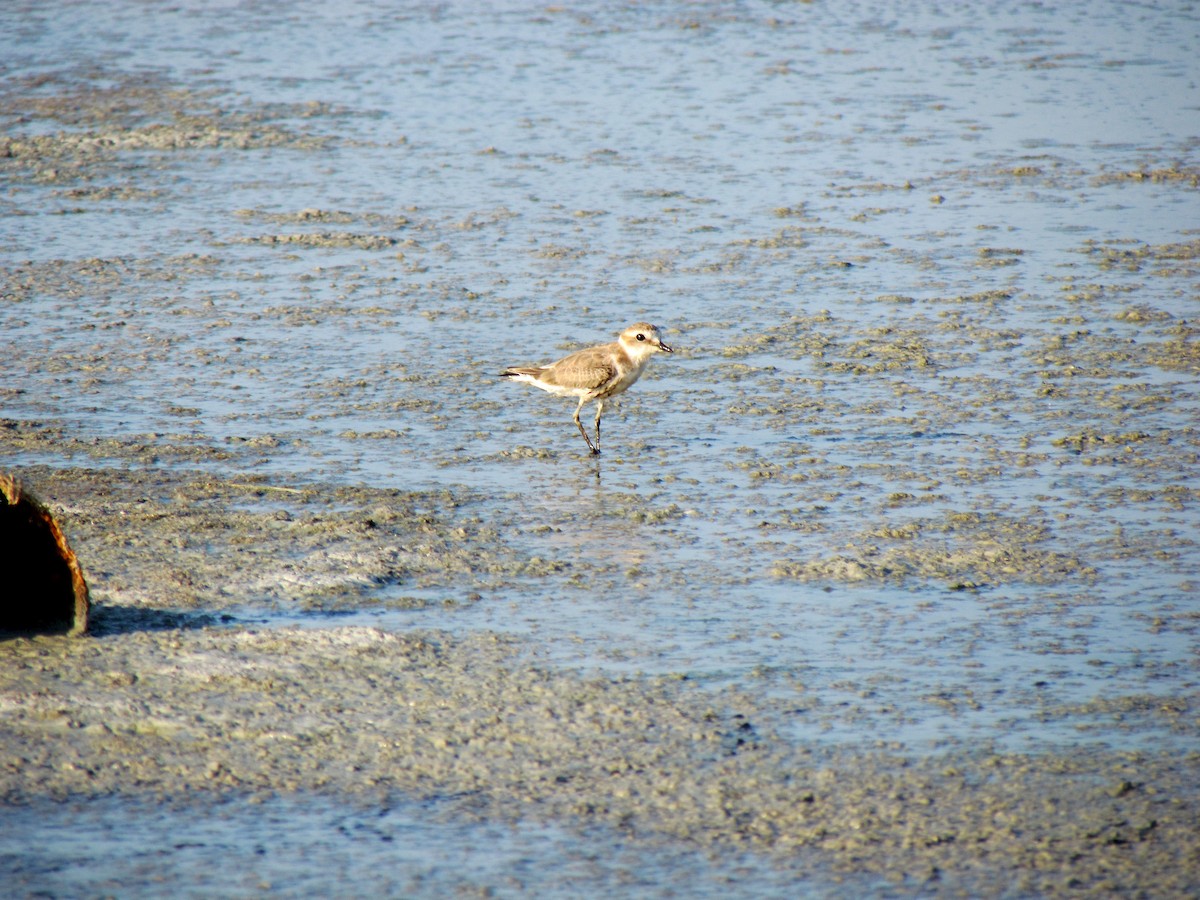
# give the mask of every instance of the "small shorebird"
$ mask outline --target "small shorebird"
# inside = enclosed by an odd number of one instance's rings
[[[632,325],[621,332],[616,341],[578,351],[546,366],[510,367],[500,375],[530,384],[555,395],[579,397],[579,403],[573,417],[592,454],[600,454],[600,420],[605,400],[624,391],[636,382],[656,352],[673,352],[661,339],[656,326],[643,322]],[[595,419],[596,441],[592,441],[580,421],[580,413],[585,404],[593,400],[597,403]]]

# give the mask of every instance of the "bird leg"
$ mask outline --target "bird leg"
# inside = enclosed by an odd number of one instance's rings
[[[595,430],[596,434],[595,445],[595,452],[599,454],[600,438],[600,425],[601,415],[604,404],[603,400],[598,399],[595,418]]]
[[[573,419],[593,455],[598,455],[600,452],[598,446],[594,445],[580,421],[580,412],[584,404],[587,402],[588,398],[584,396],[580,401],[575,412]]]

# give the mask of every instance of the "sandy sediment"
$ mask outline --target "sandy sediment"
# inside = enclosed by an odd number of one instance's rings
[[[286,487],[172,475],[75,469],[41,473],[107,601],[94,615],[95,636],[21,638],[0,643],[0,795],[9,804],[114,795],[205,803],[229,795],[260,797],[317,792],[374,803],[394,794],[452,800],[463,814],[612,825],[635,840],[684,842],[701,848],[758,850],[782,867],[816,865],[954,893],[1004,883],[1027,895],[1182,894],[1195,887],[1200,757],[1102,751],[1016,755],[964,748],[917,758],[887,751],[809,745],[779,731],[788,709],[733,690],[712,692],[675,677],[595,677],[545,666],[525,641],[495,634],[389,633],[369,626],[261,628],[220,612],[253,595],[267,605],[308,598],[325,605],[391,577],[419,577],[419,568],[502,567],[463,526],[464,496],[308,485]]]
[[[697,217],[692,231],[718,243],[663,249],[610,250],[607,231],[521,235],[529,257],[504,260],[493,280],[438,271],[436,260],[467,256],[464,237],[520,217],[504,206],[438,216],[400,202],[388,212],[301,207],[206,211],[183,249],[6,261],[3,300],[26,341],[8,357],[0,398],[21,401],[28,414],[0,421],[0,447],[9,458],[60,464],[25,466],[20,474],[55,509],[94,589],[93,636],[21,638],[0,642],[0,796],[8,805],[114,796],[206,804],[221,798],[322,795],[370,803],[394,795],[451,800],[463,815],[611,825],[631,840],[753,850],[785,867],[874,874],[930,893],[1059,896],[1194,896],[1200,889],[1200,755],[1113,751],[1098,743],[1029,755],[965,746],[924,755],[806,740],[798,718],[819,731],[825,711],[736,691],[711,691],[678,677],[594,677],[543,664],[534,645],[510,636],[348,627],[271,627],[271,615],[356,609],[388,587],[389,604],[471,604],[562,565],[508,544],[501,510],[464,488],[418,491],[293,482],[232,474],[309,437],[289,427],[299,416],[371,414],[389,425],[340,433],[344,446],[406,437],[405,412],[432,431],[445,427],[441,398],[461,397],[453,415],[492,428],[499,403],[461,390],[473,367],[370,367],[316,379],[289,408],[239,412],[244,383],[269,396],[301,379],[295,349],[245,337],[322,325],[333,335],[448,317],[484,328],[512,315],[508,275],[534,265],[539,278],[593,256],[612,278],[726,274],[754,287],[709,321],[683,321],[679,358],[707,357],[672,402],[701,432],[755,430],[779,439],[731,449],[705,486],[749,506],[760,484],[810,488],[803,501],[763,503],[762,540],[727,541],[730,584],[753,564],[785,583],[938,583],[957,592],[1010,583],[1094,585],[1117,563],[1184,559],[1195,547],[1177,522],[1196,505],[1196,428],[1145,418],[1192,402],[1187,378],[1200,370],[1196,325],[1122,280],[1131,275],[1191,298],[1200,242],[1084,241],[1076,258],[1024,293],[995,279],[966,294],[927,280],[921,299],[844,283],[839,315],[762,305],[772,286],[889,263],[933,276],[948,260],[933,251],[891,246],[858,229],[916,191],[940,210],[949,195],[999,187],[1073,194],[1115,183],[1195,191],[1196,168],[1152,155],[1141,168],[1034,161],[969,166],[921,182],[827,184],[817,203],[780,206],[763,232]],[[0,92],[0,113],[33,127],[0,139],[0,175],[13,190],[11,216],[105,214],[109,203],[151,209],[177,202],[207,155],[279,150],[315,155],[340,143],[337,106],[259,104],[145,75],[85,69],[10,80]],[[142,401],[176,425],[145,434],[71,423],[79,403],[122,408],[130,378],[154,365],[194,397],[224,393],[235,435],[212,439],[198,409],[144,384]],[[1185,739],[1197,733],[1192,681],[1174,697],[1123,693],[1044,712],[1098,732],[1148,721]],[[610,494],[603,515],[669,530],[688,513],[680,503],[636,504]],[[1038,254],[1012,245],[1020,233],[970,252],[972,272],[1016,273]],[[892,436],[856,466],[831,465],[819,437],[857,438],[884,423]],[[559,453],[508,419],[509,440],[484,461],[498,468]],[[1032,507],[961,498],[970,487],[1007,496],[1011,477],[1059,478]],[[269,260],[340,250],[394,258],[391,269],[355,263],[322,273],[324,254],[282,275]],[[665,450],[628,437],[629,471],[670,479]],[[1194,635],[1195,613],[1181,603],[1158,609],[1148,627]],[[639,206],[574,212],[570,224],[642,220]],[[653,188],[666,219],[715,202]],[[1069,487],[1087,469],[1122,473],[1085,493]],[[935,452],[925,437],[961,430],[973,436]],[[437,440],[434,463],[458,458],[457,441]],[[585,582],[600,573],[582,561],[560,584]],[[1132,505],[1149,525],[1112,527]],[[828,537],[819,544],[770,542],[774,535]],[[827,389],[850,381],[877,386],[859,395]],[[1014,326],[1014,307],[1049,309]],[[558,293],[539,316],[578,299]],[[742,328],[749,305],[763,327]],[[397,390],[418,378],[427,394]]]

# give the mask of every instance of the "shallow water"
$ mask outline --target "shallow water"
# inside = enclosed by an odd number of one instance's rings
[[[13,897],[26,890],[39,896],[150,895],[170,884],[172,891],[186,897],[315,896],[341,895],[352,884],[356,892],[384,896],[435,896],[457,895],[573,897],[601,888],[624,894],[664,896],[717,897],[732,891],[761,896],[780,896],[802,885],[793,873],[786,876],[736,853],[714,858],[670,848],[623,848],[620,838],[597,833],[592,837],[617,853],[601,855],[567,831],[542,824],[465,822],[434,806],[388,806],[360,810],[319,797],[249,802],[230,801],[205,809],[110,800],[81,804],[51,804],[5,811],[0,856],[9,878],[6,890]],[[813,880],[814,896],[828,889],[825,882]]]
[[[52,428],[55,439],[13,447],[1,464],[197,468],[227,480],[264,477],[281,488],[320,483],[413,489],[446,487],[465,496],[480,552],[542,562],[523,577],[454,572],[386,584],[334,612],[298,611],[248,595],[233,607],[240,623],[378,624],[386,628],[488,629],[530,635],[550,662],[615,672],[673,673],[712,687],[741,684],[794,710],[788,729],[797,741],[889,746],[920,754],[963,742],[1025,752],[1093,745],[1132,750],[1191,749],[1198,678],[1197,352],[1198,242],[1195,10],[1106,3],[1064,10],[1037,4],[894,8],[876,3],[687,5],[670,2],[590,9],[521,4],[337,4],[125,5],[7,6],[0,13],[6,135],[134,134],[123,149],[6,158],[0,248],[5,280],[2,416],[20,433]],[[641,318],[661,323],[674,347],[606,417],[603,457],[586,458],[567,403],[495,379],[507,364],[546,361]],[[117,589],[93,580],[100,603],[129,602]],[[175,125],[166,145],[152,126]]]

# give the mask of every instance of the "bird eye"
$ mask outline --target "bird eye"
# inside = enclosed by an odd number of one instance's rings
[[[636,339],[640,342],[645,341],[646,339],[644,334],[640,333],[636,335]]]

